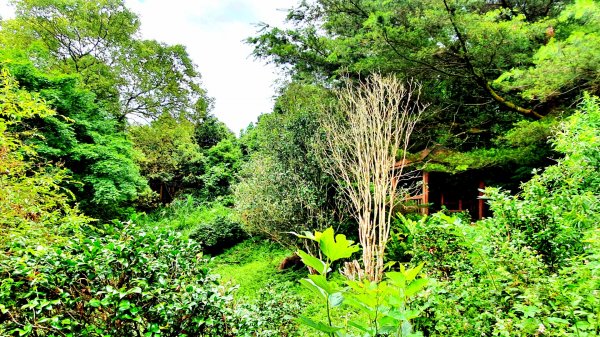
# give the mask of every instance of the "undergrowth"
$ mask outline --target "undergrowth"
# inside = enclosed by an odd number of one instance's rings
[[[278,270],[279,265],[282,260],[293,253],[291,250],[283,248],[278,244],[261,238],[251,238],[212,258],[209,267],[213,273],[220,275],[221,283],[230,286],[238,286],[236,293],[238,300],[251,303],[264,300],[266,290],[272,293],[285,293],[290,301],[295,301],[300,308],[303,315],[309,317],[324,317],[326,310],[322,303],[315,301],[313,294],[298,282],[308,274],[307,268]],[[339,321],[346,321],[356,317],[357,313],[345,308],[332,313],[334,318]],[[311,328],[302,325],[296,326],[298,336],[321,336]],[[339,273],[335,273],[331,279],[335,282],[342,283],[342,278]]]
[[[252,298],[257,294],[259,290],[264,288],[271,284],[289,283],[290,286],[297,287],[294,283],[306,273],[304,270],[299,271],[291,270],[278,271],[278,267],[281,261],[287,256],[291,255],[292,251],[283,248],[279,245],[270,241],[259,238],[251,238],[231,248],[226,250],[221,254],[214,257],[209,265],[213,272],[220,275],[223,282],[230,282],[240,286],[237,292],[238,296]]]

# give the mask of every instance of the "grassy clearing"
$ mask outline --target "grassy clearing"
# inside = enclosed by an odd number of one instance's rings
[[[297,288],[296,281],[305,275],[305,271],[290,271],[292,270],[279,271],[278,266],[285,257],[291,255],[292,251],[283,248],[277,244],[266,240],[255,238],[251,238],[227,250],[221,254],[212,258],[209,266],[215,274],[220,274],[222,282],[228,282],[239,285],[238,295],[252,299],[259,290],[271,284],[276,284],[289,283],[290,287]]]
[[[279,271],[278,267],[285,257],[290,256],[294,251],[284,248],[278,244],[262,238],[250,238],[210,258],[209,266],[211,273],[220,275],[221,283],[238,286],[236,296],[240,302],[248,303],[256,305],[265,305],[274,293],[281,293],[281,298],[288,302],[296,302],[301,309],[302,315],[307,316],[313,319],[323,321],[326,316],[325,303],[321,303],[321,298],[302,286],[298,281],[307,276],[307,268],[301,268],[296,270],[290,269]],[[176,201],[170,206],[150,215],[140,214],[137,218],[132,220],[150,227],[165,227],[179,231],[186,237],[200,224],[209,222],[218,216],[228,216],[232,210],[218,203],[208,204],[196,204],[192,198]],[[320,336],[317,331],[302,325],[298,325],[296,335],[305,337]],[[337,307],[333,314],[334,321],[339,325],[344,323],[346,317],[354,314],[347,311],[339,311]],[[342,281],[341,276],[337,273],[332,273],[333,277]],[[265,307],[266,312],[272,310]],[[298,315],[291,313],[294,318]],[[286,310],[282,305],[281,310]]]

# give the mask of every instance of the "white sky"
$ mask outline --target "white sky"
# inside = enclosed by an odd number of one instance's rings
[[[209,95],[215,99],[213,113],[233,131],[237,134],[250,123],[256,121],[257,116],[271,111],[275,92],[274,81],[279,77],[275,68],[251,57],[252,48],[243,42],[245,38],[255,35],[257,22],[265,22],[272,25],[281,26],[287,12],[285,10],[297,4],[298,0],[126,0],[126,5],[140,16],[142,37],[172,44],[181,44],[187,47],[188,52],[198,67],[203,77],[203,84]],[[0,0],[0,16],[9,17],[11,12],[7,7],[4,0]]]
[[[265,22],[272,25],[281,26],[288,9],[296,4],[299,0],[126,0],[127,6],[140,15],[142,24],[141,30],[144,38],[154,39],[171,44],[181,44],[187,47],[188,52],[197,65],[203,77],[203,83],[209,95],[215,99],[214,114],[237,134],[251,122],[255,122],[258,115],[272,111],[274,88],[274,82],[278,76],[274,67],[266,65],[260,60],[254,60],[250,55],[253,48],[242,41],[246,38],[255,35],[257,22]]]

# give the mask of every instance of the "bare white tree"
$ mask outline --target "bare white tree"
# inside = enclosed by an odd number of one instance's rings
[[[323,148],[324,162],[330,163],[325,168],[338,180],[340,190],[347,195],[352,210],[359,227],[359,238],[362,248],[364,271],[365,276],[374,281],[380,281],[383,274],[385,249],[389,236],[392,211],[398,186],[397,182],[404,172],[404,165],[394,165],[404,162],[411,134],[426,107],[419,102],[421,89],[420,85],[414,82],[402,83],[395,77],[375,74],[356,85],[348,81],[345,87],[338,92],[339,104],[337,112],[329,114],[322,122],[325,133]],[[397,162],[399,152],[403,158]]]

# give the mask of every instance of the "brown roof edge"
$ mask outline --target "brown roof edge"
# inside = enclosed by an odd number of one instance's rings
[[[407,166],[424,161],[437,147],[433,147],[431,148],[426,148],[420,152],[417,160],[412,160],[405,158],[401,160],[396,162],[393,168],[396,169]]]

